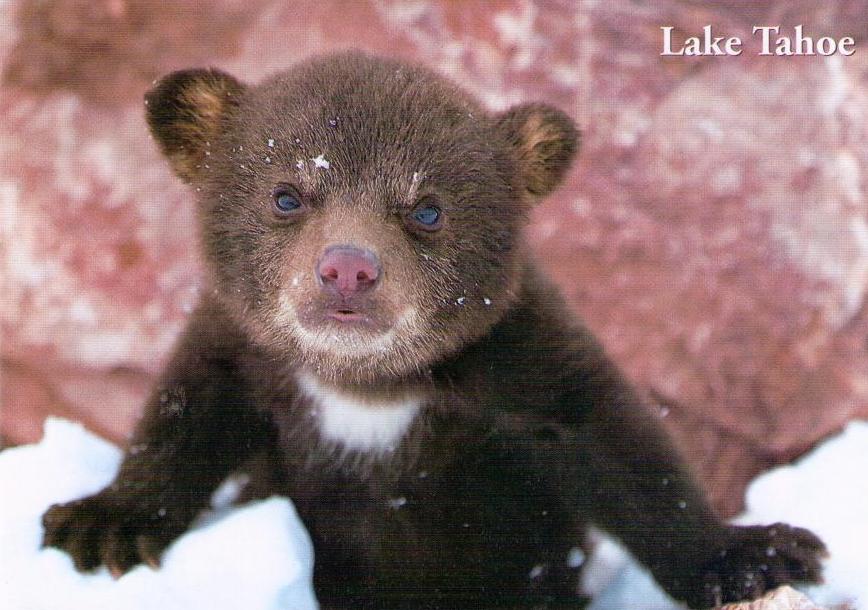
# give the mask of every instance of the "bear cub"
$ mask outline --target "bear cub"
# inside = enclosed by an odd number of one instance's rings
[[[736,527],[720,521],[695,485],[657,421],[550,284],[535,269],[521,234],[532,206],[558,186],[578,150],[579,134],[567,115],[544,104],[524,104],[499,113],[489,112],[465,92],[425,69],[352,51],[308,60],[253,87],[217,70],[187,70],[168,75],[146,95],[147,120],[156,141],[177,175],[194,187],[208,286],[151,398],[115,482],[92,497],[50,508],[44,517],[45,545],[67,550],[79,571],[106,565],[117,577],[143,562],[157,567],[162,551],[187,529],[221,481],[236,471],[249,474],[246,500],[280,493],[291,498],[315,543],[315,592],[325,608],[579,608],[577,552],[591,523],[621,540],[673,597],[695,608],[753,598],[785,582],[819,580],[824,546],[810,531],[784,525]]]

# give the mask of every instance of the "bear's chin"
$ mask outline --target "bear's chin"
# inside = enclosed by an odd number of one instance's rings
[[[358,342],[352,341],[342,345],[337,342],[312,344],[297,338],[298,354],[297,367],[313,373],[322,380],[341,386],[371,386],[381,384],[387,386],[400,380],[418,376],[425,367],[407,349],[401,349],[393,336],[376,341]]]
[[[407,342],[413,334],[416,316],[411,307],[397,316],[387,314],[381,311],[362,309],[322,308],[303,309],[299,311],[291,332],[302,351],[321,355],[326,358],[332,358],[342,361],[359,359],[378,360],[383,358],[396,357],[400,344]]]
[[[403,316],[399,316],[398,321],[386,330],[377,332],[365,324],[347,323],[333,320],[307,328],[297,322],[290,331],[296,351],[297,364],[315,373],[324,380],[343,385],[391,383],[402,379],[415,378],[430,368],[429,352],[422,347],[429,343],[425,338],[415,335],[412,329],[402,322]]]
[[[393,326],[385,328],[360,314],[352,314],[341,319],[327,314],[313,326],[301,323],[294,329],[294,334],[300,347],[304,350],[342,358],[347,358],[380,354],[391,349],[395,342],[395,330]]]
[[[380,342],[395,332],[397,321],[395,317],[377,309],[342,306],[306,307],[300,309],[298,313],[298,326],[301,333],[317,336],[317,341],[325,340],[338,346],[345,345],[354,345],[358,340]]]

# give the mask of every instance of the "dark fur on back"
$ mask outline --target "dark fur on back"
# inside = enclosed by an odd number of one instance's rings
[[[543,104],[527,104],[494,114],[429,70],[351,52],[312,59],[255,87],[215,70],[191,70],[168,76],[147,96],[149,125],[176,173],[196,187],[209,286],[156,390],[117,480],[97,495],[53,508],[45,515],[45,544],[66,549],[83,571],[104,563],[118,576],[142,561],[156,565],[164,548],[185,531],[222,479],[239,469],[252,475],[246,499],[278,493],[292,498],[315,543],[315,592],[325,608],[578,608],[578,566],[566,560],[592,522],[618,537],[672,595],[696,607],[749,598],[784,582],[819,579],[823,545],[812,533],[785,525],[738,527],[722,524],[704,500],[658,423],[557,293],[535,270],[521,237],[530,207],[560,184],[578,148],[579,135],[568,116]],[[379,266],[358,274],[369,288],[338,293],[329,289],[321,264],[335,245]],[[345,429],[327,419],[331,412],[382,423],[382,430]],[[289,207],[275,207],[282,194]]]

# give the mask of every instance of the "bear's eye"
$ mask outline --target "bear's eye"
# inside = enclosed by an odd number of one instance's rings
[[[440,229],[442,225],[443,212],[432,201],[425,199],[416,206],[409,216],[413,223],[416,227],[425,231],[436,231]]]
[[[273,205],[275,213],[279,216],[284,217],[291,215],[299,211],[303,206],[298,192],[291,185],[279,185],[274,190],[272,194],[274,205]]]

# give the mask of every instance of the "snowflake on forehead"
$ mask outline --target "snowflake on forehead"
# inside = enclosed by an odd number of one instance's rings
[[[324,158],[324,154],[321,154],[314,158],[309,159],[314,163],[315,168],[319,168],[328,169],[330,168],[330,162]]]

